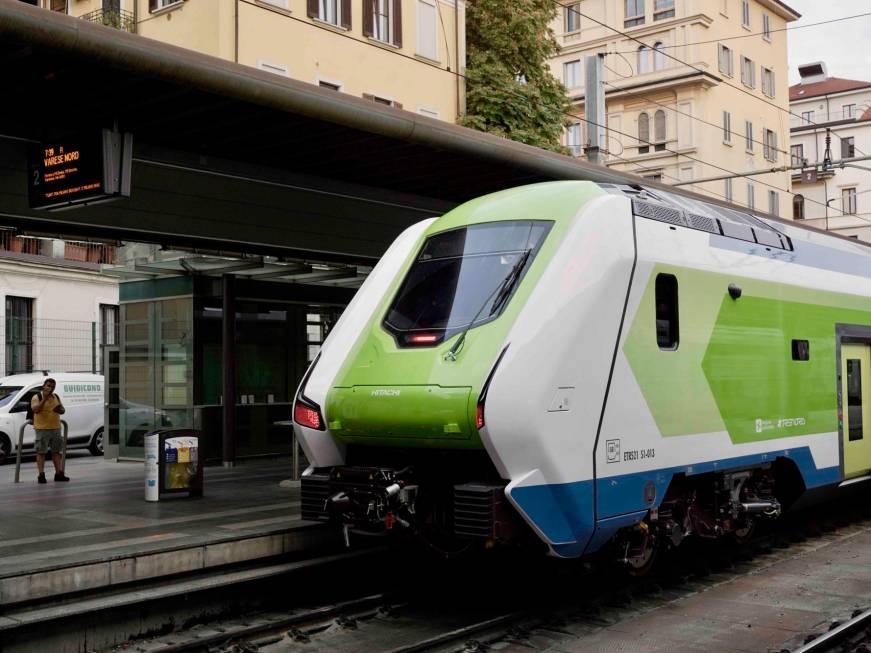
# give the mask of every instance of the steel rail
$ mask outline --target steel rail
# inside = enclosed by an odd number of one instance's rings
[[[471,624],[410,644],[391,649],[386,653],[420,653],[431,650],[435,647],[446,645],[474,634],[503,627],[529,616],[527,612],[514,612]]]
[[[233,641],[244,640],[258,634],[275,630],[298,626],[333,618],[349,611],[356,610],[366,611],[379,606],[387,600],[389,594],[381,593],[319,607],[282,618],[242,627],[237,630],[221,632],[159,647],[160,653],[182,653],[195,650],[200,652],[205,646],[228,645]]]
[[[861,613],[808,643],[793,651],[792,653],[821,653],[824,651],[831,650],[830,647],[835,644],[866,627],[871,626],[871,609],[867,609]]]

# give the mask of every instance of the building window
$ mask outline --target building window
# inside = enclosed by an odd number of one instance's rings
[[[857,105],[853,104],[847,104],[843,106],[843,110],[842,114],[844,119],[852,119],[856,117],[855,109]]]
[[[650,49],[644,45],[638,48],[637,57],[637,70],[638,74],[643,74],[649,72],[649,63]]]
[[[746,57],[742,56],[741,59],[741,80],[744,85],[751,88],[755,88],[755,65],[753,61]]]
[[[767,14],[763,14],[763,39],[770,41],[771,39],[771,31],[770,16]]]
[[[645,20],[645,4],[644,0],[625,0],[625,14],[624,27],[631,27],[644,24]]]
[[[564,82],[566,87],[570,89],[581,87],[581,64],[579,60],[564,63]]]
[[[645,154],[649,153],[650,131],[649,117],[647,113],[642,112],[639,116],[638,123],[639,154]]]
[[[754,149],[753,126],[752,121],[745,121],[745,150],[749,153],[753,153]]]
[[[581,124],[578,122],[569,125],[566,129],[566,146],[571,152],[572,156],[577,157],[581,155]]]
[[[674,0],[655,0],[654,7],[654,21],[675,17],[675,4]]]
[[[723,111],[723,142],[731,144],[731,113],[727,111]]]
[[[779,193],[770,189],[769,193],[769,203],[768,212],[773,215],[779,216]]]
[[[763,154],[765,159],[771,161],[777,161],[778,159],[777,134],[773,130],[763,129]]]
[[[51,11],[63,13],[68,13],[67,0],[51,0],[49,7]],[[117,13],[120,12],[120,7],[119,7],[113,10]],[[104,5],[107,3],[104,0]],[[116,4],[120,4],[120,1]],[[104,12],[106,11],[104,6]]]
[[[258,68],[265,71],[285,76],[288,74],[287,67],[283,65],[263,60],[258,60],[257,65]]]
[[[798,194],[793,197],[793,220],[801,220],[805,219],[805,200],[802,194]]]
[[[750,4],[749,0],[742,0],[742,26],[750,28]]]
[[[857,192],[855,187],[853,188],[848,188],[842,189],[842,213],[853,215],[858,213],[857,206]]]
[[[654,46],[654,70],[661,70],[665,69],[665,59],[664,44],[661,42],[657,42]]]
[[[321,80],[319,80],[318,85],[319,87],[324,88],[335,91],[341,91],[341,85]]]
[[[580,3],[573,3],[575,4],[566,5],[564,9],[564,17],[565,33],[572,33],[580,31],[581,27],[580,20]]]
[[[662,183],[663,179],[663,175],[660,171],[652,174],[642,175],[643,178],[653,182]]]
[[[118,344],[118,316],[119,308],[117,305],[99,304],[100,326],[100,344],[104,346],[112,346]]]
[[[374,39],[400,47],[402,46],[402,21],[401,10],[402,4],[400,0],[364,0],[363,23],[363,35]]]
[[[808,125],[814,124],[815,120],[814,121],[815,116],[813,110],[809,111],[806,111],[801,114],[803,122]]]
[[[679,320],[678,297],[678,285],[676,277],[670,274],[658,274],[655,283],[655,315],[657,343],[660,349],[673,351],[677,349],[679,344]]]
[[[664,110],[659,110],[655,113],[654,120],[654,147],[655,151],[664,151],[666,148],[666,118]]]
[[[747,207],[751,210],[755,208],[755,189],[752,183],[747,183]]]
[[[774,99],[775,95],[775,76],[773,70],[762,67],[762,85],[761,89],[763,94]]]
[[[719,71],[725,75],[732,77],[733,75],[733,63],[732,50],[725,45],[719,44],[719,55],[718,59],[719,67]]]
[[[174,5],[179,4],[184,0],[149,0],[149,11],[152,12]]]
[[[438,60],[437,17],[438,8],[436,4],[437,0],[418,0],[417,5],[417,54],[432,60]]]
[[[727,202],[733,202],[733,181],[730,177],[729,179],[724,180],[724,197]]]
[[[841,139],[841,159],[851,158],[855,157],[855,137],[846,137]]]
[[[340,24],[341,12],[341,4],[340,0],[319,0],[319,7],[318,18],[323,21],[336,25]]]
[[[6,374],[9,375],[33,371],[33,299],[24,297],[6,296],[5,305],[6,314],[5,318],[6,338]]]
[[[364,99],[369,100],[382,105],[389,106],[400,109],[402,109],[403,105],[397,101],[386,98],[372,94],[363,93],[362,96]]]
[[[421,115],[434,119],[438,119],[440,114],[437,110],[429,108],[423,107],[419,107],[417,112]]]
[[[803,144],[800,144],[791,146],[791,165],[795,166],[799,166],[804,165]]]

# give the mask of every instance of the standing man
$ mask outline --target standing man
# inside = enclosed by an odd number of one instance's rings
[[[54,480],[65,482],[71,480],[64,474],[61,464],[61,452],[62,446],[61,423],[60,415],[65,414],[65,409],[59,397],[54,393],[56,385],[55,379],[47,378],[44,383],[40,392],[32,397],[31,405],[34,416],[33,420],[36,437],[35,443],[38,472],[38,483],[43,484],[47,483],[44,472],[45,454],[49,448],[52,452],[52,459],[55,470]]]

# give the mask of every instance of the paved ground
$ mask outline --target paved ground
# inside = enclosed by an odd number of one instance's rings
[[[176,547],[190,546],[228,537],[267,532],[289,527],[299,523],[299,482],[290,482],[290,458],[244,462],[235,468],[205,467],[204,498],[174,498],[156,503],[144,502],[144,467],[142,463],[123,463],[72,453],[67,463],[67,473],[72,479],[70,483],[54,483],[50,473],[48,485],[37,485],[35,462],[31,459],[22,465],[21,484],[13,483],[15,464],[0,465],[0,578],[28,571]]]
[[[592,653],[613,652],[649,653],[705,653],[734,652],[765,653],[796,649],[808,634],[825,632],[833,620],[846,621],[854,610],[871,607],[871,526],[867,524],[844,533],[825,536],[774,554],[771,564],[761,563],[751,572],[723,582],[701,585],[698,591],[671,601],[652,600],[653,608],[631,616],[612,620],[608,614],[598,615],[599,622],[567,623],[560,633],[537,633],[529,642],[536,651],[550,653]],[[501,649],[501,653],[529,653],[529,646],[509,645]]]

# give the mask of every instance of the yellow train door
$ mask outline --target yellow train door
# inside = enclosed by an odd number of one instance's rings
[[[871,344],[845,344],[841,347],[842,365],[841,369],[842,391],[841,408],[843,416],[843,435],[844,469],[845,478],[854,477],[871,472]]]

